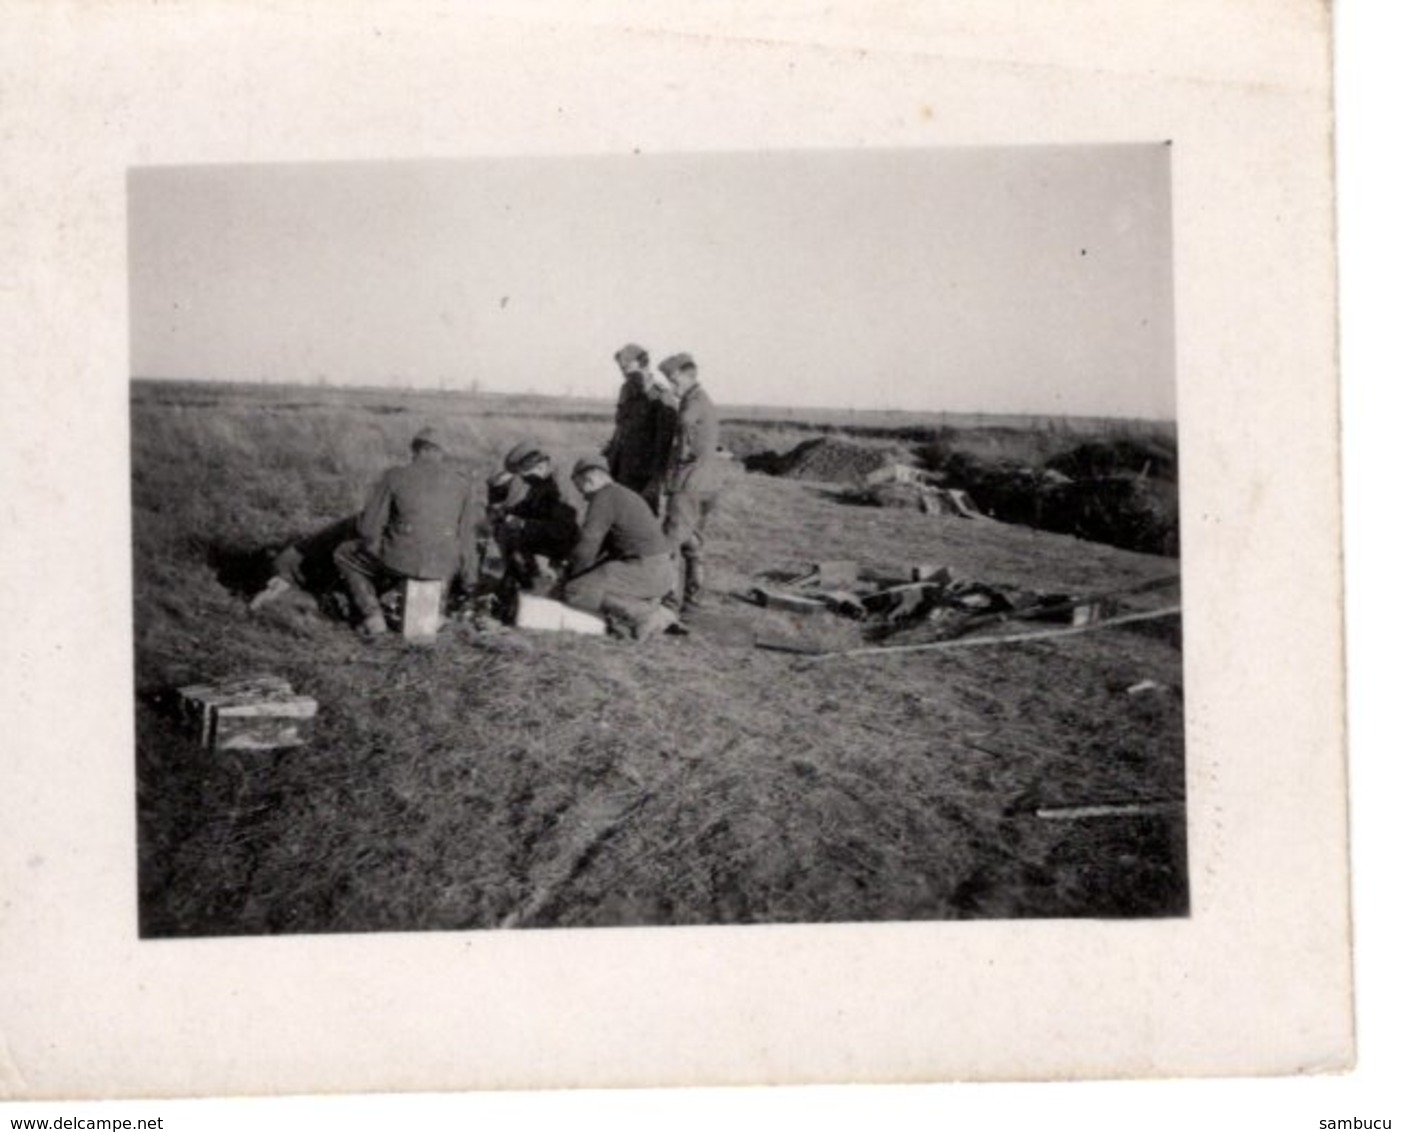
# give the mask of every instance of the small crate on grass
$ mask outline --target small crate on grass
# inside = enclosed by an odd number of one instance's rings
[[[309,697],[280,693],[261,701],[235,703],[216,707],[212,740],[208,743],[212,750],[267,750],[303,745],[309,740],[312,722],[318,709],[317,701]]]
[[[303,745],[308,741],[318,705],[316,699],[296,694],[283,677],[260,675],[184,687],[178,690],[181,717],[191,732],[198,735],[202,746],[214,751],[239,750],[268,750]]]
[[[240,699],[255,700],[263,696],[278,694],[290,694],[292,690],[289,682],[284,678],[273,675],[258,674],[215,682],[186,686],[178,690],[180,718],[186,727],[199,737],[202,744],[208,745],[212,738],[215,706],[220,704],[236,702]]]

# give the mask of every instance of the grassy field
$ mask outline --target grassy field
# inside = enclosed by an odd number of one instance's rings
[[[1172,633],[1113,629],[1047,642],[825,662],[733,644],[732,635],[704,631],[645,643],[512,631],[484,636],[451,624],[433,649],[363,645],[347,627],[293,601],[250,614],[236,584],[240,562],[357,509],[371,480],[405,455],[412,432],[431,420],[471,474],[485,474],[517,439],[535,437],[566,463],[601,444],[609,432],[607,405],[422,393],[132,383],[140,922],[145,936],[556,926],[849,921],[855,920],[1184,915],[1188,907],[1185,820],[1180,806],[1061,822],[1035,816],[1041,806],[1182,800],[1184,788],[1180,645]],[[824,558],[853,557],[874,574],[900,575],[912,562],[945,565],[960,577],[1047,592],[1107,591],[1176,572],[1176,561],[1007,524],[846,505],[828,485],[748,473],[734,463],[709,543],[715,586],[742,594],[760,577]],[[206,754],[162,710],[170,688],[206,679],[271,670],[322,704],[312,744],[278,753]],[[725,596],[713,617],[731,624],[792,633],[790,620]],[[1006,444],[1043,455],[1057,444],[1056,430],[1026,422],[1006,427]],[[813,630],[833,647],[860,644],[855,625],[832,619]],[[773,414],[777,445],[821,423]],[[1165,689],[1132,696],[1125,689],[1146,679]]]

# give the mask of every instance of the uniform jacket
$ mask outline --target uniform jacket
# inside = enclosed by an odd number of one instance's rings
[[[629,560],[669,554],[670,546],[662,530],[660,522],[640,495],[620,484],[609,483],[590,496],[580,538],[571,557],[571,573],[576,574],[588,569],[603,558]]]
[[[615,431],[604,451],[612,477],[625,484],[639,488],[664,475],[675,429],[676,409],[674,396],[655,384],[649,384],[639,375],[631,375],[623,382],[615,414]]]
[[[540,479],[519,475],[523,490],[520,499],[506,505],[506,514],[520,518],[523,522],[522,533],[527,544],[548,547],[552,557],[562,557],[571,551],[579,538],[578,512],[563,498],[558,484],[552,476]]]
[[[443,461],[418,459],[409,464],[389,470],[371,490],[359,523],[359,534],[369,550],[389,568],[408,577],[424,579],[449,579],[470,560],[466,550],[473,538],[473,495],[468,480]]]
[[[713,493],[718,487],[720,461],[718,453],[720,440],[718,414],[708,394],[698,384],[691,387],[680,401],[678,420],[668,466],[667,490],[673,493],[685,490],[699,494]]]

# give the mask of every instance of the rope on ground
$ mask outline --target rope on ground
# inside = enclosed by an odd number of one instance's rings
[[[1115,802],[1095,804],[1038,807],[1034,812],[1036,817],[1045,820],[1076,820],[1089,818],[1131,816],[1148,816],[1174,813],[1182,808],[1184,804],[1181,800],[1165,799],[1136,802]]]
[[[881,647],[868,647],[810,655],[806,659],[814,662],[845,657],[861,657],[945,650],[949,649],[1059,639],[1132,623],[1171,616],[1180,615],[1182,606],[1176,605],[1162,609],[1128,614],[1085,625],[1053,630],[1006,635],[978,637],[912,645]]]

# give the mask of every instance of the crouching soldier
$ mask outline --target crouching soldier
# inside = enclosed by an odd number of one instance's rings
[[[666,486],[668,500],[664,530],[679,565],[677,596],[681,598],[683,610],[704,605],[704,570],[703,555],[705,526],[718,501],[720,471],[718,418],[714,404],[699,383],[696,364],[689,354],[681,353],[663,360],[658,367],[679,394],[678,422],[667,466]]]
[[[573,552],[563,594],[565,603],[580,609],[606,614],[625,622],[640,640],[675,623],[675,616],[659,604],[674,586],[674,570],[669,545],[658,520],[640,494],[613,481],[603,456],[588,456],[578,461],[573,470],[573,482],[588,501],[580,538]]]
[[[387,629],[378,595],[381,590],[406,579],[448,581],[461,574],[468,583],[474,581],[475,563],[468,552],[473,536],[473,497],[469,481],[445,462],[445,454],[435,430],[426,427],[413,438],[411,463],[389,470],[372,488],[358,522],[357,537],[340,544],[333,557],[362,618],[361,631],[367,638],[382,635]]]
[[[344,619],[348,613],[347,596],[334,557],[336,549],[345,541],[356,536],[359,516],[352,515],[335,522],[269,553],[267,583],[249,602],[248,609],[253,613],[289,595],[297,595],[329,615]]]
[[[577,512],[563,497],[554,477],[551,458],[532,442],[523,442],[510,449],[505,458],[505,469],[511,478],[503,487],[502,498],[493,504],[492,533],[502,554],[507,576],[525,589],[548,589],[553,581],[552,571],[564,567],[580,536]]]

